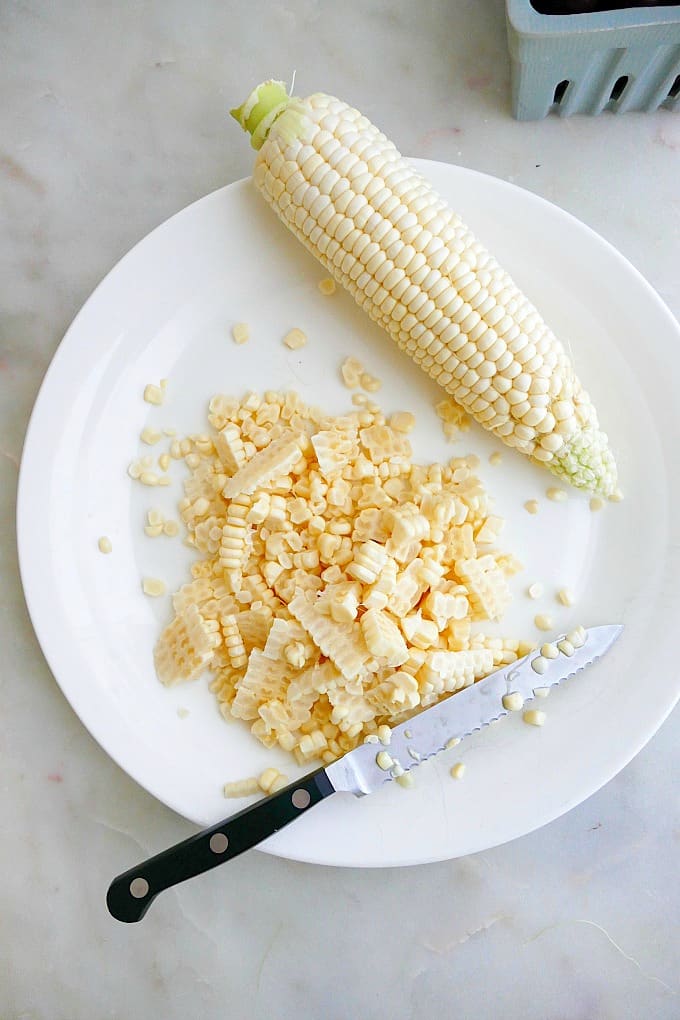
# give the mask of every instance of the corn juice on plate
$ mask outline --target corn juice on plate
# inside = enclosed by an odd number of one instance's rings
[[[222,785],[276,768],[291,777],[301,772],[282,749],[262,747],[239,721],[224,722],[205,680],[164,689],[154,673],[153,647],[171,616],[170,595],[186,582],[194,555],[173,532],[184,473],[177,461],[157,463],[177,436],[203,431],[208,400],[214,393],[293,389],[307,402],[339,415],[353,407],[339,370],[346,357],[356,357],[382,388],[367,395],[388,413],[413,412],[417,422],[409,436],[416,464],[472,453],[479,457],[478,473],[506,523],[502,544],[522,561],[525,570],[510,579],[513,601],[497,632],[542,642],[550,637],[535,622],[548,616],[557,632],[614,618],[626,624],[625,636],[608,658],[540,704],[547,720],[541,729],[523,724],[520,712],[415,771],[416,789],[406,792],[392,783],[366,802],[340,797],[268,841],[264,850],[291,858],[338,865],[381,866],[450,858],[488,847],[530,831],[581,801],[615,774],[653,734],[678,698],[673,629],[680,601],[675,582],[680,552],[675,461],[680,422],[677,323],[646,282],[609,244],[561,210],[516,187],[459,167],[412,160],[537,305],[567,349],[609,434],[626,500],[593,513],[588,496],[570,489],[566,502],[545,495],[562,482],[476,425],[451,442],[433,408],[443,393],[339,287],[318,286],[329,275],[274,217],[248,179],[197,201],[149,235],[112,270],[78,315],[54,358],[33,412],[22,463],[18,510],[20,562],[26,597],[39,640],[62,690],[95,738],[129,774],[165,803],[200,825],[211,823],[239,804],[223,800]],[[126,473],[132,461],[137,472],[170,477],[170,485],[143,485]],[[304,333],[304,345],[283,343],[294,329]],[[453,783],[449,771],[462,761],[465,779]]]

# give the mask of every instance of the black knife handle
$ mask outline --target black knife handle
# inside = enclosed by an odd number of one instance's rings
[[[141,921],[151,903],[160,892],[217,866],[253,847],[303,814],[310,808],[335,792],[322,767],[307,776],[215,825],[196,834],[116,877],[108,889],[106,900],[109,911],[116,919],[125,922]]]

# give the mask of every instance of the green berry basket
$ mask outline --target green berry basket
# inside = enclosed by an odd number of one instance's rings
[[[512,104],[514,116],[520,120],[538,120],[552,112],[564,117],[576,113],[596,115],[603,112],[650,111],[662,107],[672,110],[680,107],[680,4],[657,3],[632,6],[622,4],[615,10],[592,10],[605,4],[547,0],[506,0],[508,40],[512,67]]]

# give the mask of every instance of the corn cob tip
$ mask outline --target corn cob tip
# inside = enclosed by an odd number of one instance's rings
[[[598,429],[589,426],[575,433],[556,454],[548,466],[555,475],[574,486],[607,497],[615,492],[617,484],[617,470],[614,457],[609,447],[607,435]]]
[[[269,80],[259,84],[250,94],[242,105],[229,111],[231,115],[247,133],[251,134],[251,144],[254,149],[259,150],[266,139],[269,130],[275,119],[288,105],[289,99],[286,83],[281,81]]]

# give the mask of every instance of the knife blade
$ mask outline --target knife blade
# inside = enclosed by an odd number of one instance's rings
[[[408,771],[439,752],[453,741],[459,740],[509,714],[503,703],[503,696],[517,692],[525,702],[534,699],[536,689],[552,687],[573,676],[606,654],[624,629],[621,625],[606,625],[587,629],[583,646],[552,659],[541,658],[541,674],[536,669],[537,652],[533,652],[425,710],[392,729],[389,750],[376,743],[362,744],[338,760],[305,776],[281,790],[183,841],[116,877],[107,891],[107,906],[113,917],[125,922],[141,921],[151,903],[161,891],[224,863],[256,845],[302,815],[320,801],[337,792],[349,792],[359,797],[373,792],[402,771]]]
[[[517,691],[525,702],[533,699],[535,689],[555,686],[590,665],[605,654],[616,640],[623,629],[621,625],[606,625],[587,629],[585,643],[569,657],[560,654],[556,659],[548,659],[545,673],[539,675],[531,665],[538,655],[535,651],[425,710],[392,729],[388,755],[406,771],[443,750],[450,741],[459,740],[509,714],[502,704],[503,696]],[[358,796],[369,794],[394,777],[377,764],[376,744],[363,744],[327,767],[325,771],[335,791],[350,792]]]

